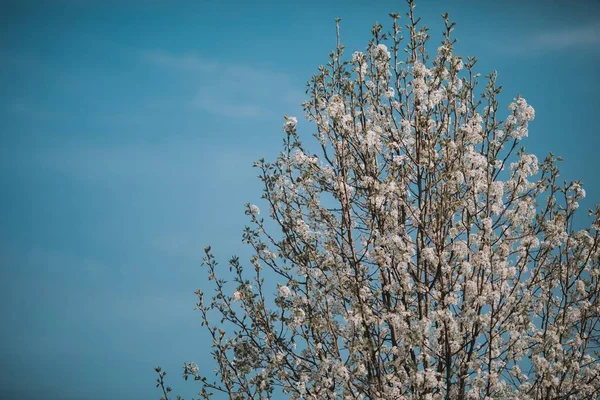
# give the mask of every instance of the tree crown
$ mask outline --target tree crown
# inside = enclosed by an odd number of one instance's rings
[[[234,286],[219,277],[217,263],[208,246],[204,262],[216,292],[207,302],[203,291],[197,291],[203,324],[211,335],[218,380],[205,378],[195,363],[185,363],[184,377],[201,381],[203,399],[222,391],[229,399],[270,398],[282,393],[291,399],[556,399],[596,397],[600,388],[598,353],[600,302],[599,208],[589,212],[594,216],[590,228],[576,231],[572,220],[585,193],[580,182],[559,183],[556,157],[551,154],[542,161],[520,146],[536,113],[523,97],[517,96],[505,112],[498,103],[497,73],[489,73],[482,88],[479,74],[473,73],[477,59],[454,56],[453,23],[445,13],[443,39],[433,58],[427,54],[428,30],[416,18],[412,0],[403,27],[398,14],[393,14],[389,33],[376,23],[365,52],[354,52],[348,60],[339,41],[329,60],[306,85],[310,99],[303,104],[307,118],[315,124],[318,151],[312,152],[301,142],[295,117],[284,117],[284,150],[274,162],[256,161],[264,188],[263,199],[275,231],[268,229],[258,206],[246,205],[251,222],[242,239],[255,250],[247,270],[235,256],[229,262]],[[265,280],[265,269],[279,281],[274,298]]]

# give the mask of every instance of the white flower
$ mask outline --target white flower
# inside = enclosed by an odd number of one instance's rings
[[[267,249],[263,249],[261,252],[261,254],[264,260],[273,260],[278,257],[277,253],[271,252],[271,251]]]
[[[425,65],[418,61],[414,63],[413,68],[413,76],[418,77],[422,77],[431,75],[431,73],[425,66]]]
[[[233,297],[234,301],[240,301],[242,298],[242,293],[238,291],[236,291],[233,293]]]
[[[327,111],[330,117],[335,118],[341,117],[344,113],[345,109],[345,106],[343,100],[341,96],[336,94],[336,95],[332,96],[331,100],[327,106]]]
[[[491,233],[492,229],[492,219],[488,217],[482,220],[483,229],[487,234]]]
[[[367,146],[368,149],[372,149],[377,148],[379,144],[379,140],[378,136],[375,131],[369,130],[368,130],[365,136],[365,142]]]
[[[196,363],[194,362],[192,362],[187,365],[189,373],[190,373],[193,375],[197,375],[199,371],[199,369]]]
[[[376,49],[375,54],[384,58],[387,59],[391,58],[391,55],[386,45],[382,44],[378,44],[376,47]]]
[[[352,62],[354,63],[358,63],[362,62],[365,58],[365,56],[362,52],[356,51],[353,54],[352,58]]]
[[[296,220],[296,231],[301,238],[307,241],[310,237],[310,229],[308,225],[303,219],[300,218]]]
[[[298,149],[294,154],[294,160],[298,163],[300,164],[306,162],[309,157],[301,150]]]
[[[458,71],[462,70],[464,67],[464,65],[461,57],[454,57],[454,61],[457,72]]]
[[[284,116],[285,120],[284,124],[283,125],[283,130],[287,133],[291,133],[295,130],[297,123],[297,119],[296,117],[286,116],[288,115]]]
[[[259,207],[253,204],[252,203],[249,207],[250,214],[255,215],[256,215],[260,214],[260,210]]]
[[[297,308],[294,310],[294,314],[295,320],[297,323],[302,323],[304,320],[305,316],[305,312],[301,308]]]
[[[584,296],[587,295],[585,284],[586,283],[582,280],[577,280],[576,283],[576,288],[578,293]]]
[[[439,89],[432,92],[429,98],[429,108],[433,108],[439,104],[444,99],[445,93],[443,89]]]
[[[570,190],[571,190],[575,192],[574,199],[578,200],[582,199],[586,197],[586,193],[585,191],[578,182],[573,182],[572,184],[571,182]]]
[[[284,285],[280,285],[282,286],[279,286],[279,295],[282,297],[287,297],[291,296],[292,292],[290,288]]]

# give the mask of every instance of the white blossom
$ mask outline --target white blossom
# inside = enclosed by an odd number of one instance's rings
[[[293,132],[296,128],[297,122],[297,118],[295,117],[285,115],[285,121],[283,126],[283,130],[287,133],[289,133]]]
[[[292,291],[291,290],[288,286],[282,285],[280,285],[279,288],[279,295],[282,297],[288,297],[292,295]]]

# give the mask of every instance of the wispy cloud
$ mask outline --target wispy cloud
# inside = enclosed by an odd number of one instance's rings
[[[197,82],[197,91],[189,103],[212,114],[236,118],[248,118],[266,116],[275,116],[280,114],[282,105],[287,106],[298,106],[303,99],[301,85],[297,82],[292,81],[288,75],[256,66],[238,64],[207,58],[195,53],[175,54],[163,51],[143,52],[143,58],[150,64],[185,75],[187,82]]]
[[[193,53],[188,53],[177,55],[161,51],[152,51],[143,53],[143,58],[151,63],[159,66],[184,72],[213,72],[218,68],[218,64],[202,58],[197,54]]]
[[[0,165],[20,171],[25,171],[29,168],[39,169],[89,185],[110,186],[114,188],[127,187],[132,184],[166,188],[188,188],[190,182],[197,182],[203,179],[209,179],[215,172],[209,165],[216,169],[223,175],[238,173],[237,169],[252,164],[254,154],[245,150],[236,150],[216,145],[208,145],[196,140],[174,140],[168,143],[132,143],[119,145],[84,143],[73,141],[64,143],[60,146],[44,146],[28,149],[0,149]]]
[[[524,39],[517,44],[511,47],[514,51],[526,53],[534,53],[565,50],[570,49],[600,49],[600,21],[596,21],[587,24],[576,26],[557,28],[553,30],[534,32],[528,35],[524,35]]]
[[[592,46],[595,47],[600,45],[600,22],[595,22],[591,24],[563,29],[559,29],[551,32],[543,32],[533,35],[532,39],[532,43],[544,47],[554,49],[560,49],[576,47]]]

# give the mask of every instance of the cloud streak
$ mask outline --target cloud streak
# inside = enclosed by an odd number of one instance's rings
[[[196,53],[175,54],[163,51],[152,51],[143,53],[143,59],[150,64],[166,70],[183,74],[187,82],[191,81],[196,82],[197,90],[193,98],[189,99],[190,104],[212,114],[232,118],[242,118],[273,117],[281,114],[281,106],[297,106],[303,101],[302,92],[299,84],[293,81],[288,75],[256,66],[241,65],[220,60],[208,59]]]
[[[547,52],[560,51],[574,49],[600,49],[600,21],[577,26],[558,28],[551,31],[541,31],[524,35],[524,39],[518,43],[510,47],[518,53],[526,53],[533,54],[543,52]]]
[[[576,47],[597,47],[600,43],[600,21],[587,25],[562,29],[550,32],[543,32],[536,34],[532,37],[532,43],[536,45],[551,49],[557,49],[557,50]]]
[[[38,147],[30,149],[12,149],[0,150],[0,155],[3,160],[0,165],[27,176],[33,172],[37,174],[41,171],[52,176],[59,176],[86,186],[109,187],[113,190],[121,190],[134,184],[141,187],[158,188],[173,190],[189,190],[203,180],[208,180],[215,175],[215,170],[224,177],[231,178],[230,175],[239,174],[239,169],[252,164],[254,153],[218,145],[209,145],[197,140],[177,140],[169,143],[134,143],[117,145],[84,143],[73,141],[66,142],[59,146]]]

